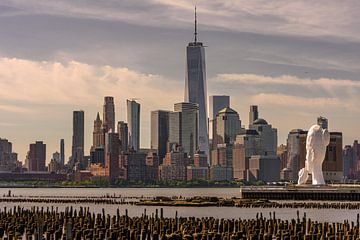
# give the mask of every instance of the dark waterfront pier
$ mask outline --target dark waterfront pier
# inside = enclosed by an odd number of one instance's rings
[[[341,223],[315,222],[305,216],[299,216],[299,211],[294,219],[288,220],[277,219],[275,211],[266,217],[258,213],[255,218],[246,220],[240,218],[236,219],[199,218],[191,217],[187,218],[175,216],[171,218],[164,218],[163,208],[149,215],[145,209],[141,217],[129,217],[126,209],[123,214],[118,210],[116,215],[106,214],[104,208],[101,214],[90,213],[89,208],[82,208],[75,210],[71,207],[59,212],[56,208],[38,208],[24,209],[20,207],[16,207],[9,209],[0,209],[0,239],[7,239],[98,239],[161,240],[170,239],[175,240],[179,239],[198,240],[212,240],[261,239],[348,239],[359,239],[360,234],[359,221],[359,214],[356,222],[345,221]]]
[[[296,186],[290,185],[292,186],[280,187],[242,187],[240,190],[240,198],[245,199],[257,199],[280,200],[311,200],[334,201],[360,201],[360,187],[350,187],[332,185],[328,186]]]

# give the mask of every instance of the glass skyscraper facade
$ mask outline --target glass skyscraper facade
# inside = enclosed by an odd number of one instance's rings
[[[151,114],[151,149],[156,149],[158,155],[161,160],[165,157],[167,150],[167,143],[169,136],[169,111],[158,110],[156,111],[152,111]]]
[[[197,34],[196,11],[195,14],[195,38],[194,42],[190,42],[187,47],[186,56],[186,72],[185,95],[185,102],[197,103],[199,106],[199,131],[198,135],[199,149],[205,152],[209,157],[209,147],[208,126],[207,103],[207,91],[206,76],[205,53],[205,49],[202,43],[197,41]]]
[[[85,167],[83,162],[84,154],[84,111],[80,110],[82,111],[74,111],[73,114],[73,126],[72,147],[72,156],[71,160],[73,165],[78,164],[76,163],[80,164],[80,167]]]
[[[219,111],[227,107],[230,107],[230,96],[222,95],[215,95],[209,97],[209,135],[210,137],[213,141],[213,149],[216,144],[215,142],[214,144],[215,133],[216,135],[216,116]]]
[[[138,151],[140,147],[140,104],[138,103],[134,100],[127,100],[127,116],[129,135],[129,148],[133,148],[136,151]]]
[[[114,98],[109,96],[106,96],[104,99],[103,112],[103,126],[106,134],[108,132],[115,131],[115,111]]]
[[[198,114],[199,111],[198,104],[194,103],[182,102],[184,103],[176,103],[174,106],[174,112],[169,113],[169,143],[177,143],[181,145],[186,153],[192,158],[193,158],[196,151],[198,147]]]

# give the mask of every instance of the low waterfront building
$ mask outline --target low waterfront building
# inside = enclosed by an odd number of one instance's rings
[[[182,147],[178,145],[174,145],[172,150],[165,155],[164,162],[159,167],[159,175],[160,179],[165,180],[185,180],[187,179],[186,174],[186,168],[189,163],[189,159],[187,155],[184,151]]]
[[[210,180],[217,181],[229,181],[233,180],[233,169],[230,167],[215,165],[210,167]]]
[[[209,167],[201,167],[191,166],[187,166],[187,179],[188,181],[197,180],[203,180],[205,181],[209,179]]]
[[[252,181],[257,181],[272,182],[276,182],[280,180],[280,159],[276,156],[253,155],[249,160],[249,180]]]

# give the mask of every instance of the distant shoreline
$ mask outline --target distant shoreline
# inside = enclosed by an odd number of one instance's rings
[[[15,188],[82,188],[80,189],[89,188],[116,188],[120,189],[127,188],[135,188],[133,189],[142,188],[148,188],[150,189],[159,188],[163,189],[164,188],[179,189],[177,188],[187,189],[206,188],[239,188],[241,187],[233,186],[192,186],[194,187],[189,186],[185,187],[186,186],[42,186],[22,185],[18,185],[14,186],[8,185],[10,186],[0,186],[0,189]]]

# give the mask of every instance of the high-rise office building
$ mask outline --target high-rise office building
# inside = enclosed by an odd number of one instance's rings
[[[229,107],[225,107],[217,113],[216,122],[216,130],[215,139],[212,140],[219,144],[232,144],[236,141],[236,137],[241,131],[241,121],[238,113],[234,110]]]
[[[199,146],[200,150],[204,152],[209,156],[209,146],[208,127],[207,104],[207,90],[206,77],[205,54],[205,49],[202,42],[197,42],[197,27],[196,8],[195,10],[195,25],[194,42],[190,42],[187,47],[186,56],[186,73],[185,96],[185,102],[195,103],[199,105],[199,123],[198,138]]]
[[[306,155],[306,145],[307,131],[305,131],[301,129],[294,129],[288,134],[287,143],[287,149],[288,153],[287,160],[287,165],[286,167],[289,171],[289,175],[287,180],[297,181],[298,177],[298,173],[302,167],[301,166],[304,161],[305,163]]]
[[[31,144],[30,145],[28,155],[27,157],[28,161],[28,171],[36,171],[34,172],[41,171],[46,171],[45,163],[46,161],[46,144],[45,144],[41,141],[36,141],[35,143]]]
[[[225,107],[230,107],[230,96],[220,95],[209,96],[209,135],[214,142],[214,138],[216,131],[216,116],[218,112],[222,109],[227,108]],[[216,143],[212,142],[212,149],[216,148]]]
[[[52,155],[52,160],[55,160],[59,165],[61,161],[60,158],[60,153],[56,151],[56,153],[55,151]]]
[[[170,150],[170,146],[174,144],[181,144],[181,121],[181,112],[170,112],[169,115],[169,138],[168,140],[169,144],[167,144],[167,152],[171,151]]]
[[[209,116],[210,120],[215,119],[216,119],[216,115],[217,115],[219,111],[227,107],[230,107],[230,96],[222,95],[214,95],[209,97]]]
[[[158,110],[156,111],[152,111],[151,114],[151,149],[157,150],[157,154],[159,157],[161,162],[163,161],[161,160],[165,157],[167,150],[167,144],[169,137],[169,111]]]
[[[270,125],[265,119],[259,118],[258,119],[254,121],[252,125],[248,126],[250,130],[255,130],[259,133],[261,141],[261,148],[263,151],[263,155],[268,156],[276,156],[277,150],[277,129],[272,127],[271,123]]]
[[[1,139],[0,137],[0,171],[13,171],[18,166],[17,157],[17,153],[14,153],[12,150],[12,143],[10,142],[6,139]]]
[[[358,140],[355,140],[353,144],[354,163],[355,170],[354,168],[354,173],[356,176],[356,178],[360,179],[360,144]]]
[[[166,155],[163,162],[159,167],[159,177],[164,180],[186,180],[186,167],[189,163],[188,160],[187,153],[185,153],[182,147],[177,145],[173,145],[173,149],[170,150]]]
[[[93,141],[92,148],[93,149],[101,147],[104,147],[104,131],[102,121],[101,121],[99,113],[97,113],[97,116],[95,120],[94,121],[93,137]]]
[[[65,162],[65,146],[64,139],[61,139],[60,142],[60,165],[63,166],[64,166]]]
[[[324,117],[321,116],[317,118],[317,124],[319,125],[324,129],[328,129],[328,119]]]
[[[111,132],[111,130],[115,131],[115,111],[114,98],[110,96],[106,96],[104,99],[103,112],[103,126],[105,133],[107,132]]]
[[[261,149],[261,139],[258,132],[254,130],[246,130],[245,133],[237,136],[233,148],[233,175],[235,179],[240,180],[250,180],[249,165],[249,161],[252,155],[260,155],[264,152]]]
[[[353,167],[354,153],[353,149],[351,145],[346,145],[343,150],[343,174],[346,179],[352,179],[354,175],[353,172]]]
[[[360,163],[359,165],[360,159],[360,147],[359,142],[358,140],[354,140],[353,145],[346,145],[343,150],[343,167],[344,177],[348,178],[349,179],[359,179],[359,171]]]
[[[182,102],[184,103],[176,103],[174,106],[174,112],[169,112],[169,143],[177,143],[181,145],[185,153],[187,153],[193,159],[194,154],[198,148],[198,117],[199,111],[198,104],[192,103]]]
[[[105,162],[104,147],[100,147],[98,148],[92,149],[90,153],[90,164],[101,164],[102,166],[106,163]]]
[[[127,100],[127,117],[129,137],[129,148],[133,149],[136,151],[138,151],[140,147],[140,104],[138,103],[134,100]]]
[[[111,132],[105,134],[105,163],[106,175],[109,177],[110,181],[114,181],[119,175],[119,161],[120,145],[120,141],[118,133]]]
[[[258,106],[254,105],[252,105],[251,107],[250,105],[249,120],[249,125],[252,125],[254,122],[255,121],[258,119]]]
[[[148,180],[146,174],[147,176],[147,167],[146,162],[147,154],[142,152],[133,152],[129,151],[131,152],[120,154],[120,158],[121,166],[120,164],[121,173],[124,175],[120,176],[120,177],[129,181],[140,181],[145,182]]]
[[[121,151],[126,152],[128,149],[128,139],[129,141],[128,134],[128,124],[123,121],[119,121],[118,123],[117,130],[121,144]]]
[[[330,132],[330,142],[328,146],[327,147],[325,158],[323,164],[323,173],[325,181],[334,182],[339,182],[344,179],[343,178],[343,158],[342,151],[343,147],[342,134],[341,132]]]
[[[73,114],[73,126],[72,147],[72,154],[71,161],[72,159],[71,165],[74,166],[79,164],[81,168],[82,168],[86,167],[83,162],[84,156],[84,111],[80,110],[81,111],[74,111]]]

